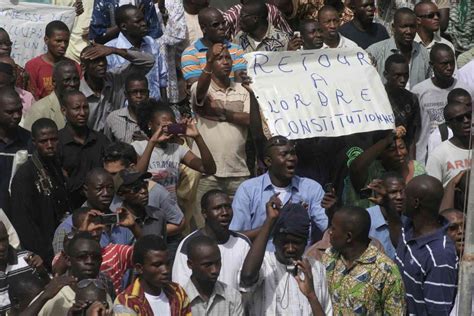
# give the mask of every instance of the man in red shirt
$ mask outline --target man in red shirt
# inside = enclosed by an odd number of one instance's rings
[[[32,59],[25,64],[25,69],[29,75],[35,98],[38,100],[50,94],[54,89],[52,80],[53,66],[58,62],[67,58],[64,56],[69,44],[70,32],[66,24],[60,21],[52,21],[46,25],[44,41],[47,46],[47,52],[44,54]],[[75,63],[80,75],[81,70],[79,65]]]

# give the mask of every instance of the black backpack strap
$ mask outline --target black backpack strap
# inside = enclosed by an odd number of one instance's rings
[[[441,136],[441,140],[444,141],[448,139],[448,134],[449,136],[447,124],[445,123],[443,123],[438,126]]]

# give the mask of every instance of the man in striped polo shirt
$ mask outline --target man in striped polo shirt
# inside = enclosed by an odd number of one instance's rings
[[[401,272],[405,286],[407,306],[409,314],[424,315],[448,315],[452,309],[457,289],[458,260],[454,243],[447,235],[448,222],[439,215],[439,209],[443,194],[443,187],[440,181],[433,177],[427,175],[423,175],[414,178],[406,187],[406,207],[404,214],[408,219],[402,226],[395,260]]]
[[[199,39],[184,51],[181,58],[181,66],[184,78],[189,87],[199,78],[206,65],[206,55],[208,50],[216,43],[224,43],[227,47],[232,57],[233,63],[231,78],[236,77],[237,81],[240,81],[240,74],[246,70],[246,63],[243,57],[244,53],[241,47],[226,40],[226,25],[222,14],[218,9],[209,7],[201,10],[198,16],[200,26],[203,33],[203,37]]]

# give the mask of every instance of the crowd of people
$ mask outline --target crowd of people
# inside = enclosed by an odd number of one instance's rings
[[[14,59],[16,49],[8,29],[0,28],[0,315],[210,315],[458,315],[458,267],[464,251],[464,227],[471,160],[471,125],[474,90],[474,8],[463,1],[425,0],[376,1],[372,0],[245,0],[224,10],[211,6],[208,0],[52,0],[52,4],[75,6],[76,18],[71,28],[61,21],[50,21],[43,32],[46,52],[19,66]],[[270,134],[251,84],[244,55],[256,51],[338,50],[347,48],[366,50],[381,79],[394,114],[395,128],[351,135],[293,140]]]

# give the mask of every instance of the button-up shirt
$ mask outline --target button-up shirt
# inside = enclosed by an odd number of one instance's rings
[[[430,77],[429,54],[425,47],[414,41],[412,44],[412,48],[409,75],[409,87],[413,87],[417,84]],[[397,47],[394,38],[392,37],[388,39],[374,44],[368,47],[366,51],[374,57],[377,63],[377,70],[384,84],[386,81],[383,75],[386,59],[393,54],[400,54],[400,51]]]
[[[232,206],[234,214],[230,227],[231,230],[238,231],[244,231],[256,229],[262,226],[266,218],[266,204],[275,193],[268,172],[263,175],[244,181],[239,187],[234,197]],[[286,202],[299,203],[303,202],[307,204],[312,226],[316,226],[322,232],[328,227],[328,219],[323,208],[321,206],[321,202],[324,195],[324,192],[320,184],[313,180],[304,177],[294,176],[291,181],[291,193],[288,200],[281,202],[285,204]],[[274,250],[273,243],[269,242],[267,250]]]
[[[14,155],[17,151],[22,150],[26,150],[31,146],[30,137],[31,139],[30,133],[26,130],[20,127],[18,127],[13,139],[6,143],[0,139],[0,207],[8,211],[6,207],[7,202],[9,195],[9,186],[10,182],[13,163]],[[13,155],[2,155],[2,153]]]
[[[59,133],[58,156],[62,166],[67,174],[67,187],[69,192],[77,194],[82,187],[84,183],[87,172],[92,169],[98,167],[102,167],[102,155],[108,143],[107,139],[103,134],[90,129],[89,130],[84,144],[81,144],[75,141],[71,132],[67,126],[60,130]]]
[[[347,267],[341,254],[333,248],[329,248],[323,256],[322,262],[326,268],[326,277],[335,315],[403,315],[405,311],[405,293],[401,276],[396,264],[383,254],[379,253],[378,249],[371,245],[369,245],[362,255],[354,261],[353,266]]]
[[[428,53],[429,53],[434,45],[438,43],[446,44],[447,45],[455,52],[455,49],[452,43],[449,41],[441,37],[439,33],[437,32],[435,32],[433,36],[433,39],[429,44],[425,45],[422,40],[418,33],[416,35],[414,39],[414,41],[422,45],[427,49]]]
[[[277,29],[270,24],[269,24],[265,35],[262,40],[258,42],[247,33],[242,31],[237,34],[234,40],[234,42],[241,46],[245,53],[248,53],[258,51],[285,51],[289,42],[290,38],[288,34],[282,31]]]
[[[376,239],[383,245],[386,255],[392,259],[394,259],[396,251],[391,241],[389,232],[389,228],[388,224],[385,219],[380,208],[381,207],[377,205],[367,209],[371,219],[371,225],[370,229],[369,236]]]
[[[114,111],[107,116],[104,129],[104,134],[112,141],[119,141],[124,142],[130,144],[133,140],[133,134],[136,132],[142,132],[136,120],[130,114],[128,107],[120,109]]]
[[[244,314],[241,294],[236,290],[219,281],[217,281],[211,294],[208,301],[205,301],[200,295],[193,282],[190,279],[184,287],[190,301],[191,311],[193,315],[208,316],[223,316],[227,315],[238,316],[243,316]]]
[[[104,86],[100,95],[96,95],[94,91],[89,86],[84,77],[81,81],[79,90],[84,93],[87,98],[89,106],[89,113],[88,126],[97,131],[101,131],[104,129],[105,121],[109,114],[113,111],[123,107],[126,101],[125,92],[125,79],[132,73],[141,73],[145,75],[153,68],[155,61],[154,56],[145,52],[133,50],[126,50],[131,58],[129,63],[125,63],[115,68],[108,68],[104,82]]]
[[[122,0],[94,0],[94,8],[92,14],[92,19],[90,22],[89,39],[93,40],[98,37],[105,35],[108,28],[115,24],[115,12],[118,7],[124,4],[129,3],[137,6],[142,3],[144,7],[144,18],[148,25],[148,36],[157,39],[163,34],[158,20],[153,1],[147,0],[138,1],[130,0],[126,1]]]
[[[167,66],[165,60],[161,54],[159,45],[151,36],[144,36],[139,51],[153,55],[155,59],[155,63],[152,69],[148,73],[147,78],[150,91],[150,97],[157,99],[161,98],[160,88],[167,88]],[[133,48],[133,46],[128,40],[123,33],[120,33],[118,37],[106,43],[106,46],[114,47],[128,50]],[[108,70],[111,71],[115,68],[122,67],[129,62],[119,55],[107,55]]]
[[[420,315],[448,315],[452,308],[456,294],[458,275],[458,259],[453,241],[445,234],[449,225],[444,219],[443,222],[444,226],[429,235],[424,235],[417,237],[413,237],[413,226],[410,220],[407,220],[402,228],[402,233],[398,245],[395,260],[402,275],[406,291],[406,299],[409,314]]]

